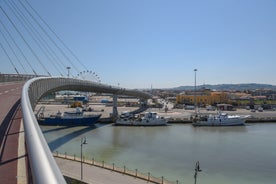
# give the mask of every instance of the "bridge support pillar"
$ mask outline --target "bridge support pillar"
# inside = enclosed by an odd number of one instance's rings
[[[114,94],[113,97],[113,117],[117,117],[118,116],[117,103],[117,97],[118,99],[117,94]]]

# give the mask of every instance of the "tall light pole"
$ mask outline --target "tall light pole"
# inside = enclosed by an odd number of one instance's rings
[[[194,69],[195,75],[195,80],[194,93],[194,103],[195,113],[198,113],[197,112],[197,108],[196,107],[197,103],[196,96],[196,75],[197,69]],[[196,114],[196,115],[197,115],[198,114]]]
[[[84,138],[81,138],[81,180],[83,180],[83,150],[82,152],[83,148],[83,145],[86,144],[87,144],[86,139],[86,137],[82,137]]]
[[[66,68],[68,71],[68,75],[67,75],[69,79],[70,74],[70,71],[71,67],[66,67]]]

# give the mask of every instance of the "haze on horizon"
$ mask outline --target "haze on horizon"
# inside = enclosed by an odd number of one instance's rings
[[[129,88],[167,88],[194,85],[194,69],[197,68],[197,84],[225,84],[256,83],[276,85],[276,21],[276,1],[270,0],[261,1],[257,0],[233,0],[229,1],[211,0],[198,0],[194,1],[178,0],[137,0],[131,1],[127,0],[107,1],[109,0],[93,1],[86,0],[80,1],[53,0],[43,1],[27,0],[32,6],[78,57],[89,70],[94,71],[99,75],[103,83]],[[18,43],[26,52],[29,60],[39,73],[45,74],[42,68],[29,51],[16,32],[12,30],[11,32]],[[1,73],[15,73],[13,68],[3,50],[0,48]],[[41,60],[54,75],[58,75],[51,63],[38,51],[37,53]],[[3,0],[0,5],[14,21],[16,25],[20,25]],[[8,47],[0,33],[0,42],[14,60],[14,57]],[[0,20],[12,29],[11,24],[7,20],[2,11]],[[77,72],[72,69],[72,74],[77,76]],[[35,44],[29,39],[30,46]],[[18,63],[19,72],[23,72]],[[24,64],[30,74],[29,67]],[[68,71],[64,68],[64,75]],[[13,1],[19,5],[18,0]]]

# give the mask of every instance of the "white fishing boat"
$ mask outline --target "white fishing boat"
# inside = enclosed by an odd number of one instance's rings
[[[126,118],[121,117],[117,119],[115,125],[126,126],[166,126],[168,121],[163,117],[158,116],[156,112],[147,112],[143,115],[145,116],[131,117],[124,117]]]
[[[218,115],[210,115],[207,117],[201,117],[195,121],[192,125],[195,126],[244,126],[245,124],[245,117],[243,117],[236,115],[228,115],[227,113],[223,113],[219,112]]]

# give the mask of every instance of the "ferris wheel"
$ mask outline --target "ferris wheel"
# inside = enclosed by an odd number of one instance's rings
[[[92,81],[100,83],[101,82],[100,78],[95,72],[87,70],[88,71],[83,71],[77,74],[76,78],[84,80]]]

